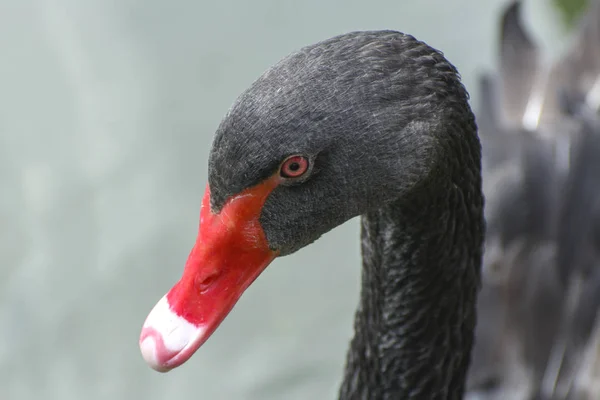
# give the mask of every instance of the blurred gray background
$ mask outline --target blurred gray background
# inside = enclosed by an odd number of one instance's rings
[[[0,0],[0,399],[262,399],[332,399],[336,396],[358,295],[360,266],[357,218],[308,248],[274,263],[247,292],[213,337],[183,367],[162,375],[149,369],[141,358],[137,342],[143,320],[159,298],[177,281],[196,235],[199,206],[206,179],[207,157],[215,128],[237,95],[269,66],[296,48],[351,30],[394,28],[409,33],[442,50],[459,69],[477,105],[477,73],[494,65],[499,11],[506,1],[456,0],[399,1],[281,0],[160,1],[156,0]],[[549,7],[541,0],[526,3],[525,11],[537,36],[555,52],[560,46],[561,31]]]

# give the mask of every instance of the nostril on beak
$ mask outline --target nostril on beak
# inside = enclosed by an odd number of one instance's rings
[[[219,278],[220,274],[220,271],[214,271],[208,275],[199,279],[196,281],[196,285],[200,293],[204,293],[210,289],[215,281]]]

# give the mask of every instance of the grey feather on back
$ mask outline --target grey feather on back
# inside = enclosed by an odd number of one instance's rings
[[[521,1],[513,1],[506,10],[502,18],[500,38],[500,54],[499,54],[502,101],[501,111],[507,125],[512,128],[521,126],[524,115],[533,92],[537,89],[535,87],[537,76],[540,71],[539,51],[523,27],[521,21]]]
[[[510,108],[503,113],[521,125],[516,126],[500,121],[493,125],[488,101],[481,104],[484,124],[480,124],[485,167],[484,184],[487,226],[482,289],[478,304],[479,321],[468,386],[471,399],[557,400],[562,399],[592,400],[598,394],[592,390],[600,387],[600,325],[597,315],[600,305],[600,186],[600,120],[590,94],[600,73],[599,52],[600,1],[594,1],[576,33],[574,44],[556,64],[544,68],[550,78],[542,85],[520,85],[523,76],[539,75],[538,52],[521,25],[518,3],[511,3],[502,20],[501,71],[497,85],[504,89],[500,106]],[[535,93],[542,94],[539,122],[532,130],[520,116]],[[490,98],[491,76],[482,82],[482,94]]]

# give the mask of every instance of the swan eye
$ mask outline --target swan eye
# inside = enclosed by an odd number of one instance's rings
[[[281,177],[286,178],[298,178],[304,175],[308,171],[309,167],[309,162],[308,158],[298,155],[294,155],[296,156],[291,156],[284,160],[280,168],[280,173]]]

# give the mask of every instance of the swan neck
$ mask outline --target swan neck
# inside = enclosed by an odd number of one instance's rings
[[[481,182],[462,182],[463,187],[451,183],[443,191],[438,187],[435,193],[424,193],[409,200],[398,201],[362,216],[362,246],[363,264],[361,297],[355,320],[355,333],[347,358],[345,378],[340,391],[340,399],[462,399],[473,340],[475,324],[476,297],[479,285],[483,235],[482,199],[478,190],[473,191]]]

